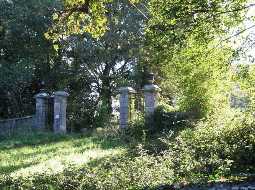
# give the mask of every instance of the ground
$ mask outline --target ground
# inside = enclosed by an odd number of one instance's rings
[[[233,185],[240,184],[240,179],[228,174],[229,179],[223,178],[223,173],[219,170],[211,170],[215,172],[209,172],[208,168],[217,167],[221,159],[217,158],[218,152],[222,152],[221,148],[212,155],[214,159],[210,163],[215,165],[208,165],[208,156],[206,147],[204,147],[204,137],[208,139],[207,132],[204,136],[198,135],[199,139],[192,135],[191,131],[187,128],[185,133],[176,131],[176,139],[171,131],[159,133],[149,137],[137,130],[133,131],[106,130],[101,133],[97,131],[89,136],[80,134],[59,135],[38,132],[0,140],[0,189],[8,189],[21,190],[25,189],[48,190],[80,190],[84,189],[93,190],[107,190],[132,189],[136,190],[181,189],[199,189],[198,187],[211,184],[212,180],[218,181],[222,179],[226,182],[232,183],[222,186],[223,190],[226,187],[232,188],[233,180],[239,180]],[[198,158],[192,153],[197,151],[203,146],[203,150]],[[247,183],[247,180],[241,187],[255,186],[255,184]],[[221,189],[221,183],[216,182],[218,189]],[[194,134],[200,134],[199,131]],[[172,145],[178,145],[174,148]],[[226,146],[221,142],[222,146]],[[190,142],[194,143],[186,144]]]
[[[34,135],[30,135],[23,137],[10,138],[1,142],[0,143],[0,159],[1,163],[0,168],[0,174],[10,174],[11,176],[18,175],[32,175],[35,173],[59,173],[71,165],[79,167],[81,165],[88,163],[93,160],[102,158],[106,156],[112,156],[122,154],[126,149],[114,140],[106,141],[97,137],[87,137],[79,135],[56,135],[45,133]]]

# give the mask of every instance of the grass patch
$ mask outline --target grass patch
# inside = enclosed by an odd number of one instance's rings
[[[0,143],[0,158],[1,162],[0,169],[0,189],[66,189],[142,189],[164,183],[172,183],[173,170],[167,165],[170,163],[160,161],[160,156],[152,156],[143,151],[138,141],[128,142],[121,140],[129,137],[125,134],[125,138],[122,134],[110,136],[93,136],[87,137],[79,135],[55,135],[44,133],[39,133],[20,137],[10,138]]]
[[[48,133],[37,133],[19,137],[13,137],[0,142],[0,175],[7,174],[14,175],[18,174],[23,175],[36,172],[43,173],[49,171],[54,173],[62,171],[70,165],[81,165],[91,160],[103,157],[107,155],[123,153],[124,149],[116,139],[107,140],[97,137],[86,137],[79,135],[55,135]]]
[[[134,190],[158,189],[165,187],[172,187],[175,183],[182,187],[188,184],[205,184],[222,180],[230,182],[248,179],[241,174],[246,173],[253,178],[255,153],[254,123],[253,116],[237,112],[230,112],[223,116],[225,120],[217,117],[210,120],[200,121],[185,127],[183,126],[152,133],[147,132],[142,123],[137,123],[125,131],[119,133],[102,129],[91,136],[73,135],[57,135],[42,133],[7,139],[0,143],[0,189],[25,189],[76,190],[80,189],[103,190],[136,189]]]

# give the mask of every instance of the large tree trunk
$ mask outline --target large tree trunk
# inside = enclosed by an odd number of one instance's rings
[[[111,114],[113,110],[112,109],[112,92],[111,85],[110,70],[111,68],[109,64],[106,64],[106,65],[103,72],[103,76],[101,77],[102,83],[102,85],[101,94],[100,94],[103,106],[107,107],[106,108],[107,114]]]
[[[109,114],[109,116],[112,112],[112,93],[108,82],[104,82],[101,93],[101,98],[103,106],[105,106],[107,114]]]

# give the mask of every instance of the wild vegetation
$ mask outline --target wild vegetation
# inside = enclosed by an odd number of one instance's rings
[[[34,114],[34,95],[43,90],[49,93],[61,89],[69,92],[67,116],[69,135],[54,135],[50,133],[32,133],[1,139],[0,146],[0,189],[154,189],[180,187],[192,184],[205,184],[211,181],[223,180],[248,180],[247,176],[254,176],[255,146],[254,99],[255,95],[253,54],[247,55],[249,51],[255,44],[251,34],[254,27],[254,2],[246,0],[123,0],[58,0],[54,1],[44,0],[1,0],[0,5],[0,119],[30,115]],[[146,78],[150,72],[155,72],[155,82],[161,89],[158,108],[155,112],[153,131],[147,127],[141,108],[142,97],[137,94],[134,104],[136,119],[132,120],[127,130],[119,130],[116,124],[116,119],[113,115],[114,107],[113,100],[117,97],[119,86],[131,86],[139,92],[147,82]],[[177,120],[171,113],[180,112],[190,113],[193,117]],[[242,106],[230,105],[233,97],[241,101]]]
[[[89,136],[76,135],[60,136],[44,133],[31,134],[23,137],[14,137],[1,142],[1,170],[0,188],[23,189],[156,189],[162,186],[169,187],[173,184],[183,187],[192,184],[205,184],[209,181],[221,180],[226,181],[240,181],[248,178],[244,174],[252,174],[254,170],[254,147],[255,143],[254,130],[254,117],[242,113],[228,110],[226,115],[213,118],[209,121],[202,121],[197,124],[180,124],[173,126],[171,130],[166,128],[153,134],[147,133],[142,121],[138,122],[127,131],[121,133],[116,129],[101,129]],[[227,118],[223,122],[222,117]]]

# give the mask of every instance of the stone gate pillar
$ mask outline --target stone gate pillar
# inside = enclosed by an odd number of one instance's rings
[[[149,75],[148,84],[144,86],[144,93],[145,109],[145,113],[146,123],[149,127],[153,127],[154,121],[154,117],[153,119],[154,112],[157,106],[157,102],[160,89],[157,85],[153,84],[154,80],[154,76],[152,73]]]
[[[143,90],[144,90],[145,107],[145,115],[148,116],[149,116],[154,113],[155,109],[157,106],[158,93],[160,90],[160,89],[157,85],[151,84],[149,85],[145,85]]]
[[[42,130],[46,129],[48,112],[48,101],[49,97],[50,97],[48,93],[43,92],[41,93],[40,93],[35,96],[36,102],[36,109],[35,128]]]
[[[67,98],[69,95],[67,92],[63,91],[58,91],[54,93],[54,125],[53,127],[54,133],[66,133],[66,114],[67,102]]]
[[[129,120],[130,112],[129,99],[130,101],[131,94],[135,93],[135,90],[133,88],[129,87],[123,87],[119,89],[120,95],[120,101],[119,99],[120,105],[120,122],[119,120],[120,129],[123,129],[127,128]]]

